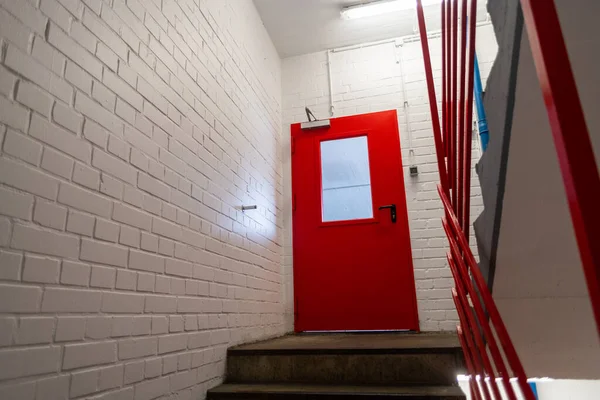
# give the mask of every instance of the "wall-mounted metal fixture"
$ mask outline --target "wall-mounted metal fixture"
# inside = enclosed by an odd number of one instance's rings
[[[254,210],[257,209],[257,205],[252,205],[244,206],[244,204],[241,208],[242,211],[250,210]]]
[[[400,75],[402,88],[403,108],[406,127],[408,150],[409,155],[408,160],[410,176],[414,177],[418,176],[418,168],[415,161],[415,156],[412,143],[412,132],[410,114],[411,113],[408,98],[405,76],[405,72],[403,58],[404,40],[401,38],[395,41],[395,53]]]
[[[327,54],[327,64],[328,74],[329,96],[329,108],[330,116],[333,117],[335,108],[334,104],[333,93],[333,87],[332,66],[331,57],[332,51],[328,50],[326,54]]]
[[[311,110],[307,107],[305,107],[305,111],[307,116],[308,122],[301,123],[301,130],[308,130],[322,128],[330,128],[330,119],[322,120],[317,120]]]
[[[307,122],[302,122],[301,125],[301,129],[304,130],[308,130],[322,128],[329,128],[331,124],[329,119],[325,120],[319,120]]]

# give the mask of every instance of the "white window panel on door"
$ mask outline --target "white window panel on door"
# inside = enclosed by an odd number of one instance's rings
[[[363,136],[324,141],[320,142],[322,198],[322,221],[327,222],[353,220],[373,218],[373,211],[369,161],[367,137]]]

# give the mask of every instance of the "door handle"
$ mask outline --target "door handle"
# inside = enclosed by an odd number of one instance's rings
[[[391,213],[391,221],[392,223],[396,223],[397,217],[396,207],[395,203],[390,205],[381,206],[380,205],[379,210],[386,209],[390,209]]]

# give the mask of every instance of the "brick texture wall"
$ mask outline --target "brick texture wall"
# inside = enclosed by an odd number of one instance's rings
[[[450,271],[446,263],[447,241],[441,223],[443,211],[436,187],[439,181],[420,41],[405,42],[401,48],[392,43],[331,53],[334,117],[338,117],[394,109],[398,111],[411,240],[421,329],[427,331],[455,330],[458,320],[450,291],[453,285]],[[329,90],[326,52],[320,52],[283,59],[283,122],[285,190],[284,225],[284,267],[287,316],[292,315],[293,284],[291,278],[293,268],[291,224],[291,165],[289,159],[289,124],[307,120],[303,107],[308,106],[318,118],[329,118]],[[485,25],[478,28],[477,52],[484,84],[497,52],[497,46],[492,26]],[[430,39],[438,99],[441,103],[441,39]],[[472,177],[471,222],[481,212],[482,204],[478,180],[473,168]],[[409,105],[408,110],[414,155],[409,154],[406,115],[403,104],[406,99]],[[419,177],[409,177],[408,165],[418,165]],[[407,98],[403,100],[400,60],[402,61]],[[473,166],[480,154],[478,142],[473,141]],[[475,239],[471,237],[472,248],[476,255]]]
[[[284,333],[281,266],[282,252],[281,69],[280,61],[251,0],[0,0],[0,399],[92,399],[147,400],[175,394],[181,399],[197,399],[222,379],[227,345]],[[241,212],[241,204],[257,204],[257,211]]]

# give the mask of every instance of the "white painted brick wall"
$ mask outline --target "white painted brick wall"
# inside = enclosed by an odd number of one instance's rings
[[[452,285],[451,273],[446,263],[447,241],[441,225],[442,207],[436,188],[439,181],[433,140],[421,42],[406,42],[400,51],[392,43],[341,52],[331,53],[331,59],[334,107],[334,116],[338,117],[394,109],[398,111],[411,240],[421,329],[427,331],[455,330],[458,319],[449,289]],[[293,304],[291,214],[291,166],[289,156],[289,124],[306,120],[304,107],[308,106],[318,118],[329,118],[329,90],[326,52],[319,52],[282,60],[283,76],[283,121],[285,194],[284,221],[284,266],[287,323],[293,320]],[[477,50],[483,79],[487,77],[498,50],[491,24],[478,28]],[[398,60],[402,56],[414,154],[414,162],[409,156],[405,113],[403,107],[402,85]],[[438,99],[441,103],[441,39],[430,40]],[[477,176],[472,169],[471,221],[481,212],[482,203]],[[419,177],[409,177],[408,167],[413,163],[419,167]],[[474,166],[479,156],[478,144],[474,142]],[[473,250],[476,254],[475,241],[473,236],[471,240]]]
[[[250,0],[0,0],[0,399],[79,398],[141,400],[164,396],[201,399],[207,389],[222,381],[227,346],[285,332],[281,267],[283,235],[283,187],[281,129],[281,62]],[[257,204],[258,210],[242,213],[241,204]]]

